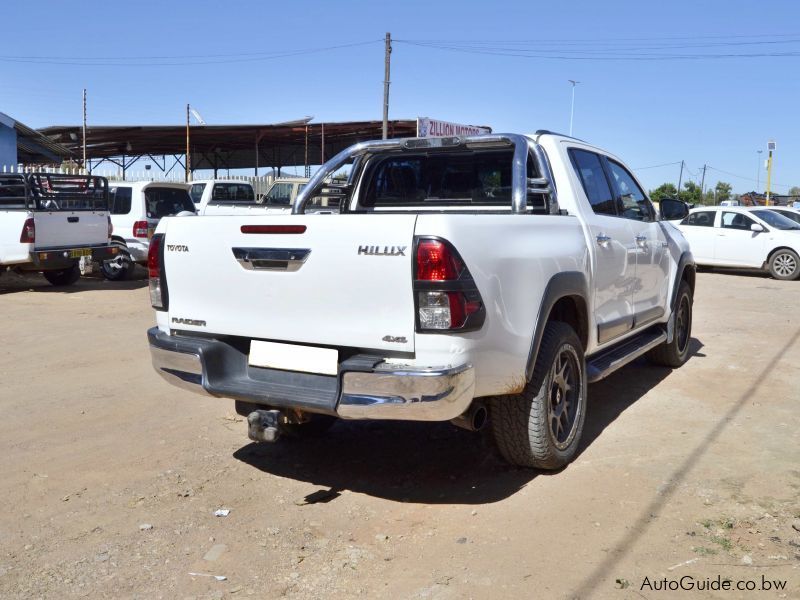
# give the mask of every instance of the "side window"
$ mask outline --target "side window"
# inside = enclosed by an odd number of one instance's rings
[[[289,205],[291,200],[292,183],[283,183],[279,182],[274,184],[270,189],[267,195],[267,202],[270,204],[285,205]]]
[[[234,202],[254,202],[254,195],[252,187],[246,184],[226,183],[218,183],[213,186],[211,200],[217,202],[223,202],[227,201]]]
[[[126,187],[116,187],[109,190],[111,198],[111,214],[120,215],[129,213],[131,209],[132,199],[132,188]]]
[[[800,224],[800,214],[788,211],[774,211],[777,212],[783,216],[795,222]]]
[[[192,185],[190,193],[192,200],[195,204],[200,203],[204,191],[207,184],[203,183],[201,184],[194,184]]]
[[[618,195],[618,207],[619,213],[622,217],[641,221],[654,221],[655,213],[651,203],[629,172],[621,164],[608,160],[609,169]]]
[[[751,218],[741,213],[727,212],[723,212],[721,224],[722,228],[742,230],[749,231],[751,225],[756,223]]]
[[[699,211],[691,213],[681,221],[681,225],[709,227],[713,227],[716,213],[713,211]]]
[[[570,149],[569,152],[573,165],[581,180],[583,188],[595,214],[617,215],[615,202],[599,156],[593,152],[577,149]]]

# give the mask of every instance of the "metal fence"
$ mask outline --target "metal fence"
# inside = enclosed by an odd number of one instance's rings
[[[0,174],[29,173],[35,172],[74,175],[88,175],[87,171],[81,168],[73,167],[48,167],[24,165],[1,165]],[[140,171],[127,171],[124,180],[129,182],[144,181],[156,181],[184,183],[184,172],[163,173],[155,170],[142,170]],[[233,175],[225,177],[218,177],[217,179],[240,181],[249,183],[253,186],[257,199],[260,195],[265,194],[275,179],[274,175],[258,176]],[[123,180],[120,174],[94,172],[93,174],[105,177],[111,182]],[[197,180],[211,179],[211,177],[207,178],[196,176]]]

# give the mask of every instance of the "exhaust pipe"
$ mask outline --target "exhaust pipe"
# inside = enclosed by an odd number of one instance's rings
[[[463,414],[450,421],[455,425],[469,431],[481,431],[488,421],[488,412],[486,406],[481,402],[475,401],[470,406]]]

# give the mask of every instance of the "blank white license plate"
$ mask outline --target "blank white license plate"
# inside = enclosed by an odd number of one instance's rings
[[[253,366],[331,375],[336,375],[338,368],[338,350],[332,349],[304,346],[289,344],[252,340],[249,357],[249,364]]]

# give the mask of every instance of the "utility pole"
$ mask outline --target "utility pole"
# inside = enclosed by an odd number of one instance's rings
[[[83,90],[83,111],[82,134],[82,167],[85,173],[87,171],[86,164],[87,157],[86,152],[86,141],[87,119],[87,91],[85,87]]]
[[[382,139],[388,139],[388,124],[389,102],[390,70],[390,56],[392,51],[391,42],[391,35],[388,31],[385,36],[385,68],[384,91],[383,113],[382,134]]]
[[[766,198],[765,205],[769,206],[770,202],[771,180],[771,175],[773,159],[773,152],[776,148],[776,143],[771,140],[768,143],[768,150],[767,173],[767,181]]]
[[[569,135],[572,136],[573,132],[573,119],[574,115],[575,95],[575,87],[580,81],[573,80],[569,79],[571,80],[567,80],[572,84],[572,95],[570,116]]]
[[[680,200],[680,195],[682,178],[682,174],[684,167],[684,160],[681,161],[681,166],[679,176],[677,192],[677,200]]]
[[[704,201],[704,183],[707,166],[704,163],[703,167],[703,171],[701,181],[701,191],[700,202],[703,203]]]
[[[190,181],[190,104],[187,103],[186,108],[186,145],[185,168],[185,181],[188,182]]]

